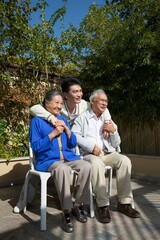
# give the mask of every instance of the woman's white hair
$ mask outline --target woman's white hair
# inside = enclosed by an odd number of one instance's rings
[[[94,99],[96,99],[98,94],[100,93],[104,93],[106,95],[105,91],[102,89],[97,89],[99,90],[94,90],[91,94],[89,99],[91,104],[92,103],[94,103],[92,102],[96,100]]]

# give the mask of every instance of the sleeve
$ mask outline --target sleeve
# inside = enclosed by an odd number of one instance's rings
[[[50,140],[47,134],[46,135],[42,137],[41,129],[43,129],[43,127],[44,127],[42,122],[38,120],[38,117],[37,119],[36,117],[31,120],[30,129],[30,138],[31,146],[34,152],[42,152],[48,150],[50,150],[51,149]]]
[[[30,111],[31,115],[40,117],[50,122],[51,118],[53,118],[53,115],[49,112],[40,104],[37,104],[33,106],[30,108]]]
[[[86,108],[87,106],[86,110],[90,110],[91,108],[90,102],[86,101],[85,100],[86,104]]]
[[[81,99],[81,103],[79,105],[80,109],[80,113],[82,113],[88,110],[89,108],[90,110],[90,102],[88,102],[83,99]]]
[[[118,148],[121,142],[120,136],[117,130],[115,133],[116,134],[110,134],[110,138],[111,144],[114,148]]]
[[[105,122],[111,120],[111,116],[109,111],[107,107],[103,114],[104,118],[104,120]]]

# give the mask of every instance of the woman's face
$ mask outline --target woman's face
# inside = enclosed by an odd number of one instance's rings
[[[64,93],[65,98],[67,102],[75,103],[76,104],[80,103],[83,95],[82,89],[80,85],[76,84],[77,85],[72,85],[70,88],[70,89],[68,93]]]
[[[47,112],[48,110],[51,114],[55,115],[60,114],[60,113],[62,109],[63,104],[63,100],[61,96],[62,95],[57,95],[53,97],[51,101],[46,101],[45,105]]]

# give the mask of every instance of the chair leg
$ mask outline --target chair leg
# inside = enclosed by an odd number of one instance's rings
[[[108,169],[109,171],[109,177],[108,182],[109,180],[108,185],[108,196],[111,196],[112,186],[112,168]]]
[[[132,208],[135,208],[134,204],[133,193],[132,194],[132,200],[131,204]]]
[[[94,208],[93,195],[92,188],[92,184],[90,181],[90,217],[93,218],[94,218],[95,214]]]
[[[45,231],[46,229],[46,222],[47,206],[47,185],[48,177],[43,177],[45,176],[41,177],[41,231]]]
[[[72,201],[75,202],[75,193],[76,185],[77,177],[78,173],[74,170],[72,170],[71,173],[73,175],[72,188]]]
[[[30,172],[28,171],[25,178],[24,189],[23,205],[23,212],[26,212],[27,202],[28,188],[30,176]]]
[[[90,216],[92,219],[95,215],[94,210],[93,195],[92,188],[92,184],[90,181],[90,211],[89,209],[90,213]],[[74,170],[72,170],[71,174],[73,174],[73,180],[72,184],[73,188],[72,197],[72,201],[74,201],[75,197],[74,195],[75,191],[74,192],[76,185],[77,175],[78,173]],[[87,212],[86,213],[87,215]]]

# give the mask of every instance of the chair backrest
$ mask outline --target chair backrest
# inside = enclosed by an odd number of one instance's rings
[[[29,161],[30,167],[33,171],[35,168],[35,160],[36,162],[35,158],[34,153],[31,146],[31,144],[29,141]]]

